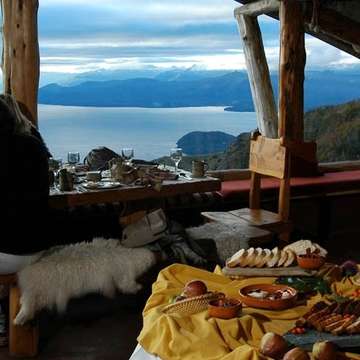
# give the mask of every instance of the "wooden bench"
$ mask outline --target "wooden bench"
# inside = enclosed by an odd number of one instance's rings
[[[39,335],[38,326],[33,324],[28,324],[21,326],[14,325],[14,320],[20,308],[20,291],[17,282],[17,274],[9,274],[7,275],[0,275],[0,285],[9,286],[9,355],[17,357],[33,357],[37,355],[38,351],[38,343]]]

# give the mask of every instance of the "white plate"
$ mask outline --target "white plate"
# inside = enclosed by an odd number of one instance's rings
[[[109,189],[116,188],[121,186],[121,183],[119,182],[110,181],[102,182],[92,182],[88,181],[81,184],[81,186],[85,187],[87,189]]]

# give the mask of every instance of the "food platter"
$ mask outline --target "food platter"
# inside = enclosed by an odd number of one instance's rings
[[[268,277],[291,276],[313,276],[317,274],[317,270],[305,270],[297,266],[286,267],[276,268],[254,268],[246,267],[242,268],[240,267],[234,268],[230,268],[226,266],[222,268],[222,272],[225,276],[229,276],[230,278],[245,277]]]
[[[285,340],[294,346],[297,346],[303,348],[308,351],[311,351],[313,344],[319,341],[330,341],[337,345],[338,347],[343,348],[350,348],[350,349],[358,347],[360,343],[360,334],[354,334],[350,336],[348,334],[344,335],[334,335],[330,333],[316,331],[318,330],[310,329],[304,334],[300,336],[295,334],[287,333],[284,336]]]
[[[94,182],[88,181],[82,183],[81,186],[87,189],[95,190],[102,189],[111,189],[116,188],[121,186],[123,185],[119,182],[113,181],[106,181]]]
[[[292,307],[296,305],[297,295],[297,291],[290,287],[285,285],[263,284],[254,284],[243,287],[239,290],[240,300],[246,305],[250,307],[272,310],[281,310],[286,309]]]

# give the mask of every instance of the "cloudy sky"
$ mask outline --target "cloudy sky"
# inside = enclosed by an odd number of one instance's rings
[[[73,73],[105,69],[136,69],[154,66],[163,68],[196,66],[207,69],[245,69],[245,64],[241,44],[233,11],[238,4],[233,0],[80,0],[40,0],[39,21],[39,30],[41,54],[41,71],[46,72],[60,72]],[[308,36],[306,43],[307,47],[307,67],[313,69],[319,69],[359,65],[359,60],[313,38]],[[266,51],[270,67],[276,70],[279,50],[279,23],[265,16],[260,18]]]

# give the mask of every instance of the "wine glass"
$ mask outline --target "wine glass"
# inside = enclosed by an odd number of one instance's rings
[[[80,163],[80,153],[78,152],[68,152],[68,163],[72,165],[75,165]]]
[[[63,163],[61,158],[53,159],[55,158],[50,158],[49,161],[49,171],[51,171],[53,175],[51,176],[52,178],[51,186],[55,189],[56,189],[58,181],[58,175],[59,171],[62,167]]]
[[[131,148],[123,148],[121,154],[122,152],[122,156],[125,160],[125,162],[127,165],[131,165],[131,160],[134,156],[134,150]]]
[[[170,150],[170,158],[174,161],[175,165],[175,174],[177,174],[178,170],[178,165],[182,158],[182,149],[180,148],[174,148]]]
[[[67,155],[68,160],[69,168],[68,166],[68,171],[74,174],[76,173],[76,165],[80,163],[80,153],[78,152],[68,152],[68,157]]]

